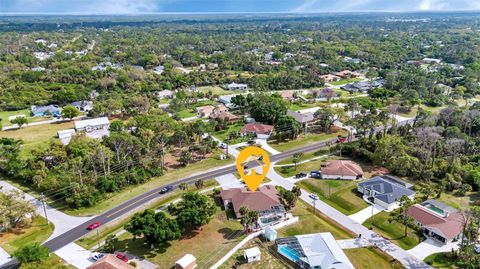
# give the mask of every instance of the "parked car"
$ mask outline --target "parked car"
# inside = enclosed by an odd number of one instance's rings
[[[318,200],[319,199],[317,195],[313,194],[310,194],[309,197],[310,198],[314,200]]]
[[[307,174],[303,172],[297,174],[296,173],[295,178],[299,179],[297,178],[302,178],[307,176]]]
[[[227,147],[228,146],[224,143],[222,143],[218,146],[222,149],[226,149]]]
[[[105,254],[96,252],[92,253],[92,254],[91,258],[95,261],[102,259],[104,256],[105,258]]]
[[[116,256],[117,258],[125,262],[128,262],[129,260],[127,256],[121,253],[118,253]]]
[[[347,137],[345,137],[339,136],[337,139],[336,143],[345,143],[347,141]]]
[[[173,190],[173,186],[169,186],[171,185],[167,186],[163,188],[159,191],[159,194],[164,194],[169,192]]]
[[[87,227],[87,230],[93,230],[99,227],[100,225],[101,227],[101,223],[97,221],[98,222],[95,222],[91,224]]]
[[[321,172],[319,171],[312,171],[311,170],[310,175],[312,178],[316,178],[320,179],[321,177]]]
[[[255,144],[256,143],[255,140],[250,140],[246,143],[249,145],[250,145],[250,146]]]

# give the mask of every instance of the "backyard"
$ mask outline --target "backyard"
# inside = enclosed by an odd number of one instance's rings
[[[362,225],[371,228],[373,223],[373,230],[399,246],[404,249],[407,250],[412,248],[419,244],[423,239],[415,231],[408,227],[408,232],[406,238],[404,235],[404,231],[405,229],[403,225],[395,221],[389,221],[390,213],[383,211],[368,219]]]
[[[393,261],[394,259],[387,254],[375,248],[369,247],[370,248],[365,248],[345,249],[344,251],[347,256],[355,268],[370,269],[389,268],[400,269],[405,268],[397,261]]]
[[[302,201],[298,201],[294,209],[292,210],[292,214],[299,217],[299,221],[293,224],[278,230],[278,238],[289,236],[293,236],[297,235],[324,232],[330,232],[336,240],[345,239],[349,239],[355,237],[347,231],[343,230],[339,225],[319,214],[318,210],[314,216],[313,209],[307,204]]]
[[[341,212],[346,215],[351,215],[369,206],[362,198],[360,193],[357,192],[357,182],[344,180],[329,180],[307,179],[296,183],[300,187],[318,195],[320,199]]]
[[[236,220],[228,220],[226,213],[219,208],[213,219],[209,223],[198,230],[188,232],[183,238],[162,245],[153,250],[140,238],[134,239],[130,233],[125,233],[119,236],[119,240],[116,245],[116,249],[122,251],[126,251],[140,257],[145,258],[157,264],[161,268],[170,268],[175,265],[175,262],[188,252],[197,258],[198,268],[208,268],[221,258],[239,242],[243,237],[243,230],[241,224]]]
[[[34,122],[53,119],[51,118],[53,117],[31,117],[31,110],[29,109],[21,109],[23,110],[7,111],[0,111],[0,119],[3,126],[4,127],[12,125],[9,121],[9,117],[11,116],[18,115],[24,115],[28,118],[28,122]]]
[[[41,243],[47,240],[49,236],[53,233],[54,226],[51,222],[47,227],[44,217],[37,216],[33,221],[30,227],[16,231],[5,233],[0,233],[0,247],[2,248],[10,254],[11,254],[16,250],[28,244],[35,242]]]
[[[228,137],[230,133],[235,132],[239,133],[240,131],[245,125],[242,121],[238,122],[237,122],[226,125],[226,128],[222,130],[213,132],[211,135],[221,140],[221,141],[225,141]],[[234,144],[246,141],[248,139],[244,138],[240,137],[240,138],[230,141],[229,144]]]

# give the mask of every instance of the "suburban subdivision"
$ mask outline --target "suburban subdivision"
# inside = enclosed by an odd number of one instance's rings
[[[322,1],[243,1],[205,0],[202,6],[196,1],[141,1],[41,1],[30,6],[7,0],[0,8],[0,268],[159,269],[165,268],[186,269],[284,269],[379,269],[480,268],[480,40],[479,7],[462,1],[415,1],[393,4],[389,1],[347,1],[343,7]],[[248,159],[244,152],[256,152]]]

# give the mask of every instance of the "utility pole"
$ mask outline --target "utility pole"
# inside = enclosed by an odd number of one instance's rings
[[[316,200],[318,200],[318,196],[314,195],[311,196],[311,197],[313,201],[313,213],[315,216],[316,212]]]
[[[99,229],[96,229],[97,239],[98,247],[100,250],[100,244],[99,233]]]
[[[47,226],[48,225],[49,225],[48,215],[47,214],[45,201],[45,197],[42,191],[40,198],[42,203],[42,205],[44,212]]]

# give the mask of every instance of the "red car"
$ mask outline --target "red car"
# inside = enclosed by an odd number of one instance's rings
[[[337,139],[337,143],[343,143],[347,141],[347,138],[345,137],[338,137]]]
[[[116,255],[117,258],[125,262],[128,262],[129,260],[126,256],[126,255],[120,253]]]
[[[95,222],[91,224],[87,227],[87,230],[93,230],[99,227],[101,224],[100,222]]]

